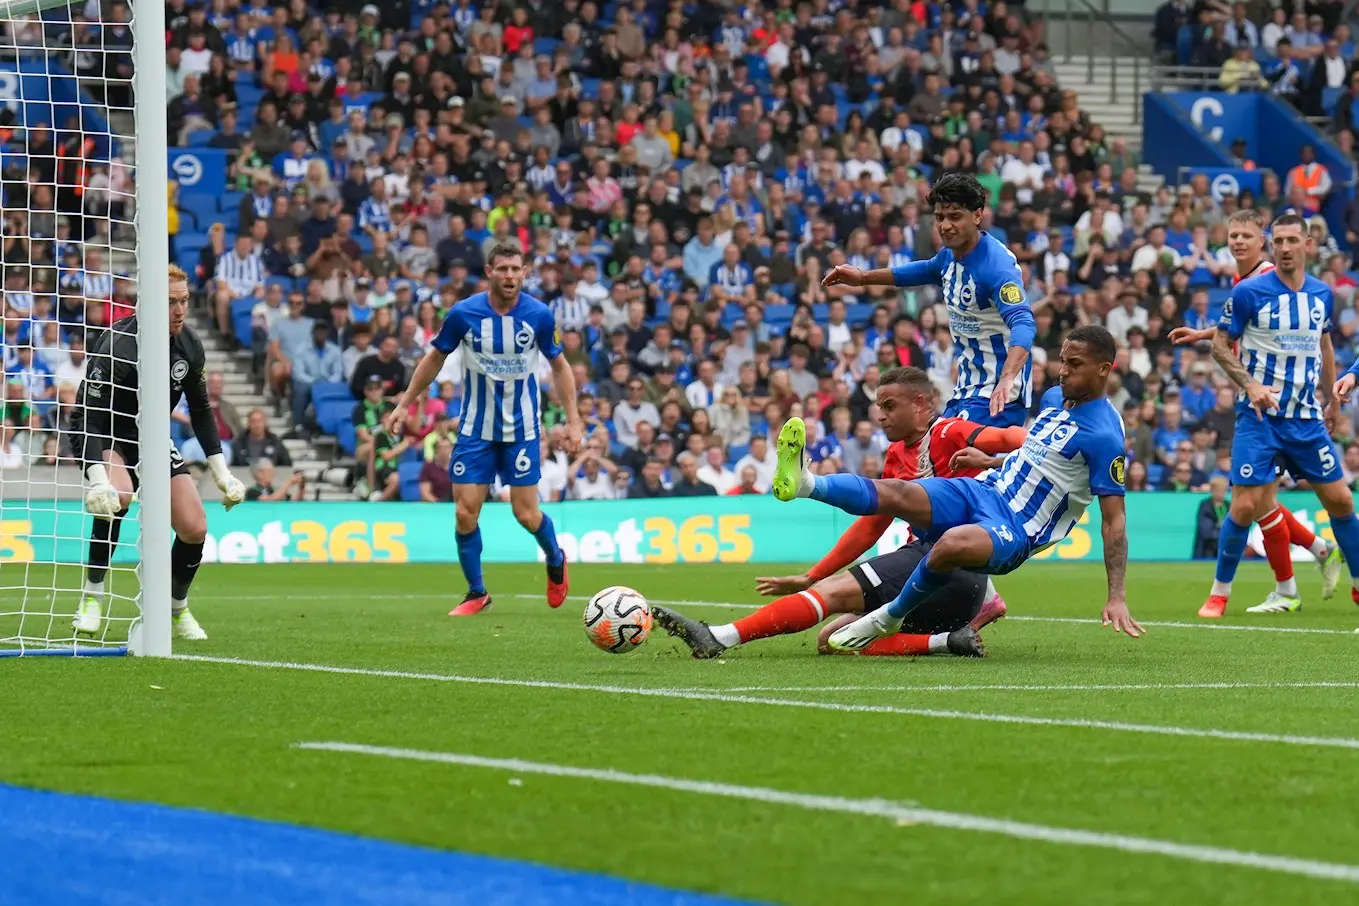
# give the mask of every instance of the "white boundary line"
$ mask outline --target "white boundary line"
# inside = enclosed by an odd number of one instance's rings
[[[645,688],[566,682],[436,674],[276,661],[261,661],[201,655],[172,655],[176,659],[193,662],[305,671],[334,674],[495,686],[590,692],[619,695],[771,706],[849,713],[870,713],[1036,726],[1066,727],[1171,736],[1359,750],[1359,739],[1336,737],[1317,737],[1082,719],[1075,719],[965,711],[762,697],[744,694],[730,694],[718,690],[709,692],[675,688]]]
[[[438,595],[428,594],[351,594],[345,589],[317,590],[306,595],[226,595],[198,594],[196,598],[221,602],[277,601],[281,600],[314,601],[332,594],[341,595],[350,600],[434,600]],[[1305,634],[1352,635],[1359,630],[1269,625],[1252,625],[1154,620],[1142,621],[1140,625],[1165,628]],[[764,605],[649,598],[650,603],[681,608],[720,609],[754,611]],[[1030,615],[1008,615],[1006,621],[1062,623],[1100,625],[1100,619]],[[504,593],[492,596],[520,600],[543,600],[543,595],[526,593]],[[567,600],[584,602],[589,600],[589,596],[570,596]]]
[[[294,748],[474,767],[503,771],[645,787],[792,807],[807,810],[890,819],[901,825],[922,825],[984,833],[1054,844],[1109,849],[1129,853],[1158,855],[1186,861],[1258,869],[1312,878],[1359,883],[1359,866],[1166,841],[1157,839],[1066,828],[909,806],[879,799],[860,799],[790,792],[775,789],[598,769],[588,769],[548,763],[338,742],[300,742]]]
[[[733,693],[768,692],[931,692],[1010,691],[1162,691],[1185,690],[1302,689],[1359,688],[1359,682],[1342,681],[1288,682],[1232,682],[1186,683],[1033,685],[1015,684],[892,685],[780,686],[750,686],[722,687],[721,691]],[[706,691],[701,687],[695,687],[696,691]]]

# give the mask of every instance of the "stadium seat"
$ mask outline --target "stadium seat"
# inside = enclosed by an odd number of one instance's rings
[[[295,287],[295,282],[293,278],[287,276],[273,275],[266,278],[266,287],[278,285],[285,294],[290,293]]]
[[[316,420],[321,429],[327,433],[339,436],[341,426],[348,424],[355,405],[353,399],[345,400],[332,398],[324,401],[315,401]]]
[[[417,502],[421,500],[419,478],[423,463],[419,462],[403,461],[398,465],[399,483],[402,501],[413,501]]]
[[[178,200],[179,209],[192,215],[199,230],[205,231],[217,219],[218,207],[218,198],[214,195],[195,192],[181,194]]]
[[[323,402],[327,402],[335,400],[348,402],[352,405],[354,401],[347,383],[341,382],[318,382],[312,385],[312,399],[314,404],[318,405]]]
[[[858,303],[847,306],[847,321],[852,326],[860,324],[866,324],[870,321],[877,306],[870,303]]]
[[[251,339],[252,310],[260,300],[252,296],[231,300],[231,321],[238,345],[249,348]]]
[[[1165,475],[1165,466],[1159,463],[1151,463],[1147,465],[1147,484],[1149,488],[1157,488],[1164,479]]]
[[[214,130],[209,129],[207,130],[195,130],[187,135],[184,147],[195,148],[202,147],[206,147],[208,143],[215,133]]]
[[[240,203],[244,197],[244,193],[235,191],[226,191],[217,196],[218,207],[218,211],[228,214],[235,214],[238,210]]]
[[[749,453],[749,445],[731,445],[728,450],[728,454],[727,458],[729,463],[734,463]]]
[[[357,445],[356,431],[351,422],[347,418],[340,423],[334,433],[341,448],[346,454],[351,456],[355,453]]]

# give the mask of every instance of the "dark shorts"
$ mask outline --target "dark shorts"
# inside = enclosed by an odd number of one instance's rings
[[[909,615],[901,631],[920,634],[946,632],[961,628],[977,615],[985,601],[986,576],[970,571],[958,570],[947,584],[928,598]],[[852,567],[849,572],[858,583],[864,595],[867,611],[872,611],[891,602],[901,592],[913,571],[929,550],[930,544],[915,541],[891,553],[876,557]]]
[[[120,441],[115,441],[112,445],[111,449],[120,455],[128,469],[131,477],[134,490],[138,489],[140,485],[140,479],[136,468],[139,463],[139,444]],[[171,442],[170,451],[170,474],[172,478],[184,475],[191,475],[190,470],[179,451]]]

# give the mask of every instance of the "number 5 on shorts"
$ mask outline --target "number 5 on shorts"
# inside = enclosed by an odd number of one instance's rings
[[[1324,445],[1319,448],[1317,452],[1323,471],[1328,473],[1334,470],[1336,466],[1336,460],[1334,456],[1333,450],[1330,445]]]

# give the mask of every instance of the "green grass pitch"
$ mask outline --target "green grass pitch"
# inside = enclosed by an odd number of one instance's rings
[[[1251,617],[1240,612],[1270,589],[1263,564],[1244,565],[1228,625],[1325,632],[1215,630],[1192,625],[1211,575],[1208,564],[1132,565],[1128,600],[1149,634],[1135,642],[1094,625],[1104,598],[1104,571],[1096,565],[1033,564],[999,582],[1012,616],[985,632],[992,656],[986,660],[817,658],[812,634],[754,644],[717,662],[696,662],[661,633],[628,657],[599,653],[583,636],[578,597],[556,612],[542,601],[542,570],[531,565],[488,569],[496,607],[482,617],[454,620],[445,615],[463,590],[456,566],[206,566],[199,576],[192,605],[212,639],[180,653],[430,674],[422,677],[318,673],[271,666],[127,659],[0,659],[0,782],[202,808],[608,873],[679,887],[796,904],[929,902],[1006,904],[1333,903],[1353,900],[1356,884],[1253,868],[1071,845],[658,788],[294,748],[298,742],[334,741],[474,755],[899,803],[969,815],[1343,864],[1359,863],[1359,707],[1354,684],[1359,613],[1344,592],[1323,604],[1315,572],[1299,567],[1306,608],[1293,616]],[[777,567],[574,566],[571,575],[577,597],[609,584],[631,584],[653,600],[757,603],[752,579]],[[716,622],[747,612],[707,607],[691,612]],[[472,683],[468,677],[543,681],[535,686]],[[683,696],[626,694],[632,689],[686,690]],[[819,704],[880,706],[876,711],[814,707]],[[692,692],[736,690],[724,700]]]

